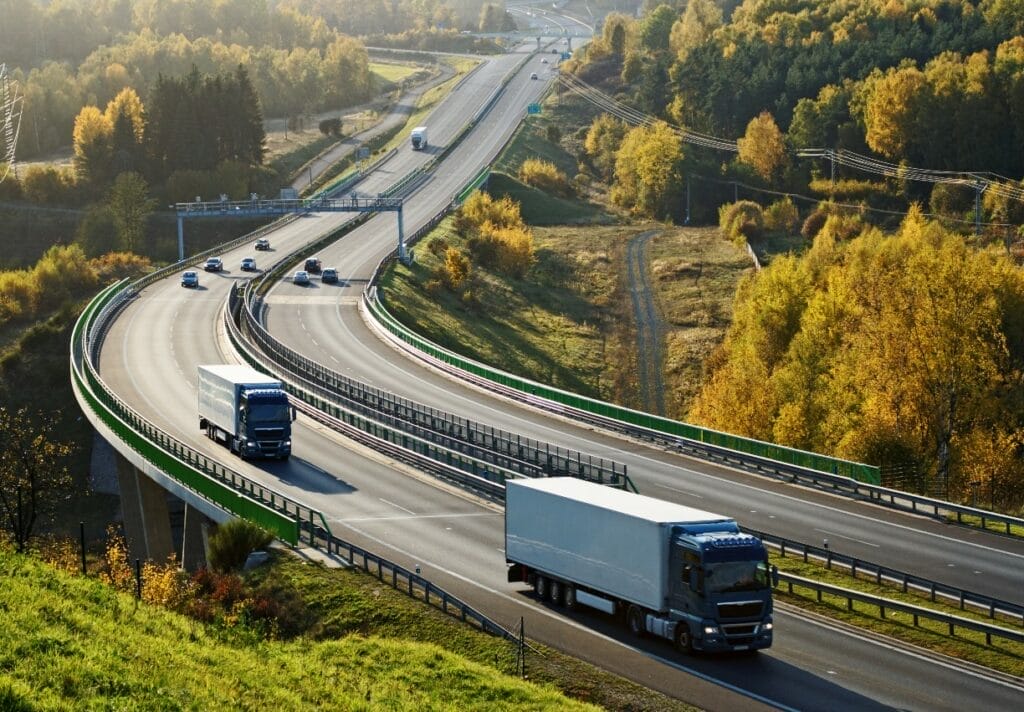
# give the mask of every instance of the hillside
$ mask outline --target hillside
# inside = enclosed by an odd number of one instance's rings
[[[0,635],[0,709],[20,710],[84,708],[153,709],[434,709],[593,709],[553,691],[506,676],[433,645],[352,635],[336,640],[313,642],[303,639],[287,642],[258,640],[235,629],[217,629],[136,601],[95,580],[66,575],[38,561],[0,548],[0,609],[5,615]]]

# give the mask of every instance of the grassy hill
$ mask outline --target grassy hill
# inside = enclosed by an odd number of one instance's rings
[[[254,639],[243,631],[209,627],[188,618],[135,601],[96,580],[66,575],[30,557],[20,556],[0,547],[0,606],[5,624],[0,628],[0,710],[71,709],[333,709],[593,709],[551,690],[513,678],[430,644],[356,635],[316,642],[304,638],[286,642]]]

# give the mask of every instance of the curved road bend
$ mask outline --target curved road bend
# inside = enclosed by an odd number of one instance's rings
[[[663,691],[711,709],[748,708],[754,704],[750,694],[762,696],[770,706],[795,706],[786,699],[798,699],[800,709],[814,709],[822,699],[834,702],[830,707],[863,708],[868,701],[926,708],[931,701],[897,681],[856,681],[851,671],[863,669],[899,670],[906,655],[897,651],[859,655],[852,644],[817,644],[780,615],[779,643],[769,654],[746,660],[721,661],[677,658],[668,647],[652,642],[634,647],[621,631],[603,621],[586,618],[586,626],[573,626],[571,618],[552,614],[516,588],[502,582],[501,515],[461,494],[401,472],[381,456],[354,449],[335,435],[301,419],[295,434],[295,455],[289,463],[245,463],[203,438],[196,425],[194,381],[196,364],[225,360],[215,334],[229,284],[240,277],[234,267],[247,249],[224,255],[229,271],[221,275],[201,275],[202,290],[185,294],[174,277],[147,288],[115,323],[101,355],[102,376],[123,397],[164,429],[253,477],[323,510],[343,536],[407,565],[421,564],[426,574],[486,612],[510,623],[524,614],[530,634]],[[482,69],[429,120],[436,141],[452,134],[475,109],[464,103],[469,96],[481,100],[513,61]],[[944,706],[973,702],[1006,703],[999,686],[945,673],[955,691],[943,695]],[[343,219],[329,214],[295,221],[271,238],[276,249],[288,250]],[[537,83],[514,82],[493,115],[512,119]],[[711,666],[703,674],[716,679],[731,676],[743,693],[718,684],[709,684],[682,667],[697,668]],[[393,223],[384,216],[373,221],[384,227],[375,242],[383,252],[393,244]],[[383,183],[407,172],[407,163],[421,158],[408,152],[395,159]],[[935,664],[915,662],[922,670],[900,679],[927,679]],[[787,658],[810,649],[816,663],[787,663]],[[283,303],[299,296],[298,288],[286,283],[281,286]],[[340,309],[344,287],[326,298]],[[363,250],[346,237],[348,255],[355,255]],[[326,334],[312,333],[310,339],[326,338]],[[852,679],[834,680],[836,672]],[[349,342],[348,349],[365,348]],[[771,672],[757,673],[763,665]]]

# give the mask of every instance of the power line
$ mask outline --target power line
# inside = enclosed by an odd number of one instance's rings
[[[988,171],[978,172],[933,170],[892,163],[846,150],[836,150],[825,148],[804,148],[794,151],[798,157],[825,159],[837,164],[867,173],[895,179],[963,186],[975,190],[979,196],[986,191],[1013,200],[1024,201],[1024,187],[1014,184],[1013,180]],[[559,75],[559,80],[565,87],[606,112],[633,126],[650,125],[659,119],[622,103],[572,74],[564,73]],[[664,121],[684,142],[721,151],[738,152],[738,142],[696,132]]]

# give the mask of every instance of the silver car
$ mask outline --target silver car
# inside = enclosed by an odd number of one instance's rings
[[[310,280],[308,272],[304,270],[299,270],[294,273],[293,279],[293,283],[297,285],[306,285],[310,284]]]

